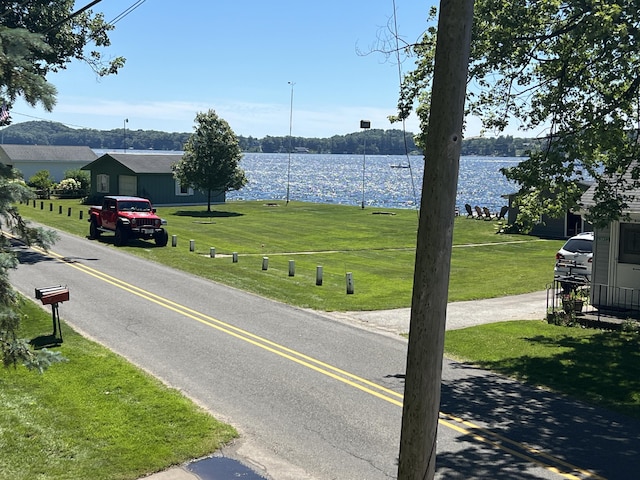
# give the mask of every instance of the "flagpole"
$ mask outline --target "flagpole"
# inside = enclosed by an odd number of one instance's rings
[[[288,153],[288,159],[287,180],[286,201],[287,206],[290,200],[290,186],[291,164],[292,136],[292,122],[293,108],[294,82],[288,81],[289,85],[291,85],[290,106],[289,138]]]

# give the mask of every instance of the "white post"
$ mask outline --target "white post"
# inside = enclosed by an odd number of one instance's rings
[[[215,247],[210,247],[210,258],[215,258],[216,254],[216,250]]]
[[[289,276],[291,277],[295,276],[295,261],[293,260],[289,260]]]
[[[268,270],[268,264],[269,258],[265,256],[262,260],[262,270],[264,271]]]
[[[234,263],[238,263],[238,252],[233,252],[232,255],[232,262]]]
[[[346,275],[346,293],[349,294],[353,294],[354,292],[354,288],[353,277],[352,272],[347,272]]]
[[[191,239],[190,242],[190,252],[194,252],[195,250],[195,240]]]
[[[177,235],[172,235],[172,247],[176,247],[177,245]]]
[[[316,269],[316,284],[317,286],[321,286],[323,282],[323,267],[321,266],[317,266]]]

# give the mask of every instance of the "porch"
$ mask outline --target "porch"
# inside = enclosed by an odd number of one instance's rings
[[[640,324],[640,290],[623,287],[615,287],[599,284],[589,284],[583,277],[568,276],[555,278],[553,284],[547,287],[547,318],[559,320],[555,323],[576,323],[589,328],[599,328],[613,330],[621,330],[628,325],[638,328]]]

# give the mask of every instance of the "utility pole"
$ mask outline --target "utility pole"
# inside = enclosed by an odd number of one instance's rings
[[[291,86],[290,103],[289,142],[288,149],[288,157],[287,180],[286,203],[288,206],[290,199],[290,185],[291,163],[292,137],[292,126],[294,87],[295,83],[290,81],[287,83]]]
[[[360,120],[360,127],[363,132],[363,153],[362,176],[362,195],[361,208],[364,209],[365,207],[365,185],[366,153],[366,133],[365,135],[366,130],[370,128],[371,124],[370,120]]]
[[[464,115],[464,109],[473,17],[473,0],[441,0],[439,18],[428,132],[426,140],[424,178],[418,230],[407,361],[398,470],[398,480],[432,480],[435,474],[436,447],[441,388],[442,366],[455,206]]]
[[[128,122],[128,118],[125,118],[123,122],[123,153],[126,153],[126,126]]]

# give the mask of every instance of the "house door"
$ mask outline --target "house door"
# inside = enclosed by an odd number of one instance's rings
[[[137,196],[137,177],[135,176],[119,175],[119,186],[118,193],[121,195]]]
[[[573,213],[568,210],[566,217],[566,236],[570,237],[574,236],[583,231],[583,224],[582,217]]]

